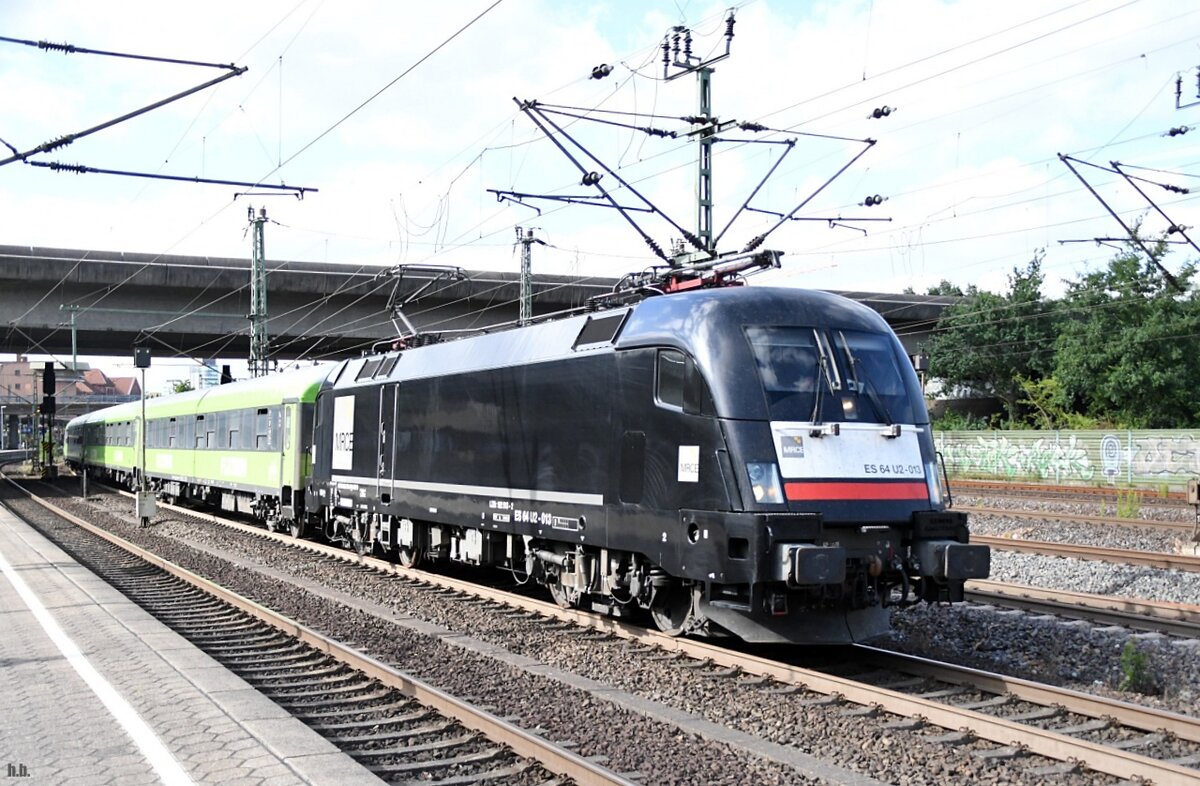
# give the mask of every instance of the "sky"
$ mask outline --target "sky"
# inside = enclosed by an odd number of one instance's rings
[[[534,272],[615,277],[660,261],[616,210],[547,200],[499,201],[488,189],[563,196],[594,194],[579,171],[513,100],[534,100],[609,123],[550,114],[583,149],[570,150],[624,206],[654,205],[663,214],[629,213],[664,250],[695,224],[696,147],[684,117],[698,113],[696,77],[665,80],[659,45],[676,24],[690,28],[697,57],[723,54],[728,5],[678,1],[459,0],[448,4],[297,0],[179,4],[134,1],[8,0],[0,13],[0,36],[247,68],[243,74],[54,150],[0,167],[0,245],[248,258],[247,207],[267,210],[266,259],[326,261],[366,267],[413,263],[516,272],[515,227],[535,229]],[[1200,150],[1200,5],[1163,0],[949,1],[937,0],[754,1],[737,4],[730,56],[712,66],[712,112],[722,120],[758,123],[767,131],[724,131],[713,155],[714,225],[719,232],[774,167],[745,210],[721,237],[720,250],[733,252],[777,224],[762,247],[783,251],[783,269],[759,276],[753,283],[874,292],[924,291],[942,280],[1003,292],[1012,271],[1042,254],[1047,294],[1060,294],[1066,281],[1104,266],[1115,250],[1094,240],[1125,235],[1107,207],[1151,233],[1200,221],[1195,196],[1161,186],[1194,187]],[[101,124],[229,73],[226,69],[54,51],[0,41],[0,157]],[[307,188],[303,197],[256,188],[50,171],[34,161]],[[1163,216],[1122,176],[1102,170],[1113,162],[1153,183],[1134,181],[1167,215]],[[1182,245],[1165,262],[1172,271],[1196,255]],[[675,138],[648,135],[630,125],[678,133]],[[1086,186],[1058,156],[1072,156]],[[602,80],[590,76],[600,63],[613,68]],[[803,203],[795,221],[778,221]]]

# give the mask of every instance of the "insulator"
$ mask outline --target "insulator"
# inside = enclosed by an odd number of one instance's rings
[[[876,194],[875,195],[867,196],[861,204],[868,207],[880,205],[886,198]]]
[[[748,122],[744,122],[739,125],[740,130],[755,132],[759,132],[767,130],[767,127],[758,123]]]
[[[874,109],[867,119],[880,119],[889,116],[894,110],[889,106],[885,105]]]
[[[593,68],[591,72],[591,79],[602,79],[612,73],[613,67],[607,64],[602,64]]]
[[[1179,136],[1187,133],[1191,129],[1187,126],[1180,126],[1178,127],[1174,127],[1169,130],[1165,136],[1172,137]]]
[[[668,38],[664,38],[662,45],[664,72],[665,74],[670,62],[670,50]]]
[[[727,40],[731,40],[734,35],[733,29],[736,20],[731,12],[726,21],[726,27],[725,36]]]
[[[685,32],[684,39],[684,56],[685,60],[690,60],[692,55],[692,37],[690,29]]]
[[[595,171],[585,173],[581,181],[581,185],[590,186],[598,184],[601,179],[602,175]]]
[[[677,56],[680,50],[680,39],[679,28],[675,28],[672,38],[672,52]]]
[[[74,53],[76,50],[76,46],[65,43],[61,44],[45,41],[38,41],[38,48],[49,51],[60,51],[64,53]]]
[[[58,148],[63,147],[75,141],[75,136],[70,134],[43,144],[39,149],[43,152],[49,152]]]

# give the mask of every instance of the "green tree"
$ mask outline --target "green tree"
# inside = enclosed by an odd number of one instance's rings
[[[928,287],[925,294],[933,296],[945,295],[964,296],[962,288],[943,278],[937,285]],[[916,294],[914,288],[910,286],[902,290],[902,294]]]
[[[1053,370],[1057,314],[1056,303],[1042,298],[1041,289],[1044,279],[1041,268],[1043,255],[1039,252],[1024,269],[1013,268],[1007,294],[1000,295],[969,286],[962,303],[950,307],[944,312],[934,335],[925,347],[930,357],[930,373],[953,389],[966,389],[999,398],[1004,403],[1010,421],[1018,420],[1025,395],[1021,383],[1041,380]]]
[[[965,294],[961,288],[945,279],[943,279],[935,286],[928,287],[926,294],[932,296],[962,296]]]
[[[172,393],[181,393],[193,390],[193,387],[190,381],[186,380],[179,380],[172,383]]]
[[[1064,319],[1056,347],[1055,377],[1061,382],[1077,408],[1092,416],[1110,419],[1129,427],[1175,428],[1200,426],[1200,357],[1195,348],[1200,345],[1200,298],[1190,284],[1196,267],[1187,262],[1175,276],[1186,293],[1180,293],[1163,276],[1158,266],[1167,251],[1165,242],[1152,243],[1150,258],[1133,245],[1112,258],[1106,270],[1084,274],[1069,284],[1064,304]]]

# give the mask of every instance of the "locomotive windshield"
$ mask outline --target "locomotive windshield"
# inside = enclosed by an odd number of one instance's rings
[[[898,357],[888,336],[870,332],[847,330],[824,330],[796,327],[754,327],[746,327],[746,333],[756,361],[771,419],[777,421],[822,422],[914,423],[916,418],[907,393]]]

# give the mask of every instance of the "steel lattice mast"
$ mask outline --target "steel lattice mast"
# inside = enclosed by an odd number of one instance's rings
[[[249,317],[251,323],[250,336],[249,369],[251,377],[265,376],[268,371],[268,358],[269,339],[267,329],[267,294],[265,261],[264,228],[267,218],[265,208],[260,208],[258,216],[255,216],[252,206],[248,211],[248,216],[251,223],[252,247],[251,270],[251,309]]]

